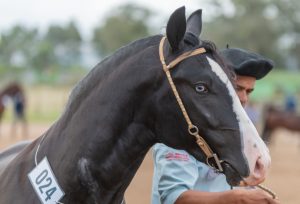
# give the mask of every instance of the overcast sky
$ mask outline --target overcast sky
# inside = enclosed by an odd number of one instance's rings
[[[71,20],[75,20],[83,33],[87,33],[109,13],[107,12],[116,7],[129,2],[133,2],[158,12],[159,16],[168,16],[177,8],[184,5],[186,6],[187,12],[192,11],[201,7],[203,8],[201,4],[202,0],[79,0],[6,0],[0,0],[0,33],[16,24],[23,24],[27,26],[43,29],[47,27],[51,23],[57,23],[62,24]]]

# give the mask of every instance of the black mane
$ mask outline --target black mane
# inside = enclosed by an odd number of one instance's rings
[[[131,55],[137,53],[146,48],[152,46],[157,45],[162,36],[160,35],[156,35],[154,36],[148,37],[141,39],[135,41],[127,45],[120,48],[113,54],[107,57],[100,62],[81,80],[77,83],[71,92],[67,105],[65,110],[73,110],[77,108],[75,101],[81,101],[76,99],[80,98],[84,98],[88,96],[95,86],[103,80],[107,76],[116,69],[117,65],[116,62],[122,62],[126,59]]]
[[[234,71],[225,61],[221,55],[220,55],[216,45],[212,41],[204,40],[202,41],[201,42],[201,46],[205,48],[208,54],[209,53],[210,53],[215,61],[219,64],[224,71],[225,72],[232,83],[232,85],[236,76],[235,72]]]
[[[206,40],[201,40],[197,37],[190,33],[187,33],[184,37],[184,41],[195,49],[202,47],[205,48],[206,52],[210,54],[215,61],[223,68],[224,72],[225,72],[232,83],[236,76],[236,75],[232,67],[231,67],[226,63],[221,55],[220,55],[216,45],[212,41]]]

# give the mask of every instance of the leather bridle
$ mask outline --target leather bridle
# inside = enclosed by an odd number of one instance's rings
[[[163,52],[164,44],[166,37],[164,36],[161,40],[159,46],[159,53],[161,64],[162,62],[163,69],[165,72],[169,83],[182,112],[185,119],[188,125],[188,133],[196,138],[196,142],[198,145],[202,150],[206,156],[206,163],[217,171],[219,172],[223,172],[223,168],[222,168],[221,164],[223,161],[219,159],[218,155],[212,151],[210,147],[204,139],[199,133],[198,127],[193,124],[186,110],[182,100],[173,81],[170,71],[170,69],[174,68],[176,65],[187,58],[197,55],[202,54],[206,52],[205,48],[198,48],[194,50],[186,52],[182,54],[168,64],[169,65],[166,64]],[[209,160],[213,159],[216,165],[211,164]]]

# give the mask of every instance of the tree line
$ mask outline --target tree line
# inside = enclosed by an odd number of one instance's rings
[[[88,42],[81,33],[75,21],[71,21],[64,25],[49,25],[46,31],[42,32],[37,28],[30,28],[20,25],[16,25],[7,30],[0,33],[0,79],[11,79],[30,80],[37,82],[72,83],[80,78],[89,68],[86,62],[93,56],[99,61],[119,48],[134,40],[158,33],[160,28],[166,26],[160,23],[168,19],[163,19],[158,23],[151,21],[158,14],[148,8],[130,4],[126,4],[109,13],[104,21],[93,29],[91,38]],[[278,69],[298,70],[300,55],[300,2],[296,0],[253,0],[249,1],[231,0],[225,3],[221,0],[206,0],[207,10],[203,10],[203,16],[209,15],[204,24],[202,39],[214,41],[219,49],[224,49],[227,44],[231,47],[240,47],[260,53],[273,59]]]

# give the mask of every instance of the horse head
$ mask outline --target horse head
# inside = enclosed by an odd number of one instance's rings
[[[266,170],[270,164],[270,158],[268,150],[266,146],[259,136],[254,126],[245,112],[236,94],[231,81],[230,72],[217,54],[213,45],[199,39],[202,25],[201,14],[201,10],[194,12],[186,22],[185,15],[185,9],[183,7],[178,9],[173,13],[168,22],[166,31],[167,41],[162,47],[163,58],[162,63],[165,71],[168,70],[171,80],[167,80],[167,73],[158,93],[155,105],[157,110],[155,120],[155,127],[158,142],[162,142],[174,148],[183,149],[189,152],[199,160],[217,168],[223,170],[229,184],[234,185],[256,185],[264,180],[266,174]],[[201,143],[205,143],[202,149],[196,144],[194,136],[198,134]],[[205,50],[195,54],[190,54],[197,50],[201,49],[202,46]],[[173,82],[178,95],[172,91],[172,84]],[[207,157],[211,152],[212,158]],[[177,60],[183,56],[183,60]],[[208,153],[204,152],[208,149]],[[220,158],[213,158],[216,156]]]

